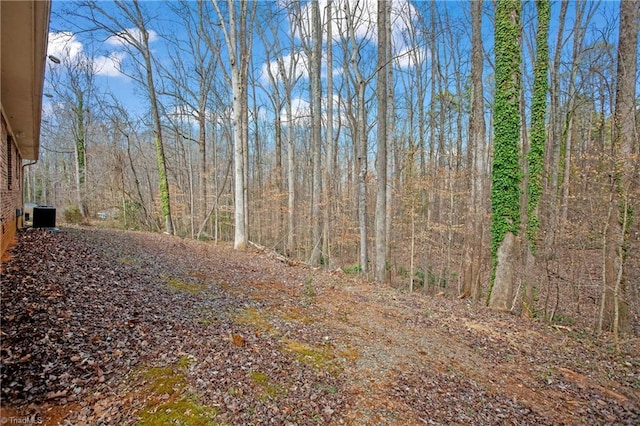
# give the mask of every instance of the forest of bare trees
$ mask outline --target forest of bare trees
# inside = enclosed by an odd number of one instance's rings
[[[640,2],[632,1],[521,2],[512,0],[462,2],[349,0],[241,2],[211,0],[200,2],[55,2],[51,30],[61,64],[49,64],[44,105],[41,161],[26,168],[25,200],[58,207],[59,221],[96,223],[127,229],[172,233],[189,238],[232,243],[240,250],[252,242],[300,262],[368,277],[407,290],[467,297],[500,309],[566,326],[574,323],[617,336],[640,335],[640,202],[638,37]],[[116,79],[127,83],[126,95],[107,82]]]

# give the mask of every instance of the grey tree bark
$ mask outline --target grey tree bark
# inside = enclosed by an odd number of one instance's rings
[[[72,11],[72,15],[88,21],[95,26],[94,30],[100,30],[121,41],[129,51],[131,59],[135,62],[136,68],[132,74],[128,74],[131,78],[143,87],[149,99],[153,123],[157,170],[159,177],[159,188],[165,233],[170,234],[174,233],[173,223],[171,213],[171,200],[168,181],[166,159],[164,151],[164,143],[160,109],[160,103],[157,96],[154,61],[150,45],[150,35],[147,29],[148,16],[146,17],[138,1],[129,2],[121,0],[114,1],[116,12],[104,9],[100,3],[94,2],[84,2],[79,4],[77,8]]]
[[[364,274],[368,272],[368,241],[367,218],[367,190],[366,181],[368,165],[367,152],[367,115],[365,106],[366,98],[366,86],[368,82],[362,74],[359,67],[360,53],[359,46],[356,40],[355,33],[355,18],[353,12],[349,3],[345,3],[345,11],[347,31],[351,49],[351,55],[349,59],[349,65],[355,76],[356,88],[358,104],[357,136],[357,140],[354,140],[356,157],[357,187],[357,203],[359,231],[359,261],[361,270]]]
[[[470,176],[470,198],[467,210],[466,234],[463,277],[461,296],[479,300],[481,296],[480,269],[481,269],[484,207],[483,199],[485,199],[483,181],[485,141],[486,128],[484,114],[483,56],[484,52],[481,29],[483,0],[471,2],[472,34],[471,75],[471,108],[469,120],[469,146],[471,171]]]
[[[387,106],[388,84],[387,80],[389,63],[389,47],[387,26],[388,24],[390,3],[384,0],[377,0],[377,14],[378,20],[377,24],[378,42],[377,50],[378,56],[376,96],[377,96],[377,139],[376,172],[377,181],[376,192],[375,227],[375,246],[376,250],[375,273],[375,280],[380,283],[385,281],[388,249],[387,236],[387,175],[388,171],[387,152],[387,117],[388,113]]]
[[[327,33],[326,54],[326,71],[327,89],[325,140],[326,154],[324,163],[323,192],[323,250],[326,261],[325,266],[330,269],[332,265],[331,243],[332,237],[332,229],[331,225],[333,209],[333,204],[331,201],[331,195],[334,194],[334,172],[333,168],[334,158],[334,127],[333,104],[334,100],[333,93],[333,34],[332,27],[333,15],[332,0],[328,0],[326,8],[326,28]]]
[[[232,1],[227,1],[228,16],[222,13],[218,0],[212,0],[220,22],[228,22],[220,25],[223,33],[229,54],[233,100],[234,148],[234,216],[235,220],[234,243],[234,250],[245,250],[248,242],[248,224],[246,168],[248,161],[248,108],[247,75],[252,39],[252,32],[247,29],[253,21],[256,6],[256,2],[243,2],[238,5]],[[235,9],[239,7],[239,12]]]
[[[627,259],[629,233],[634,209],[639,202],[632,196],[634,189],[638,187],[637,178],[633,179],[638,163],[633,157],[634,146],[638,143],[638,128],[636,122],[636,80],[638,49],[638,37],[640,28],[640,3],[632,0],[623,0],[620,4],[620,18],[617,63],[617,76],[615,106],[613,119],[612,162],[610,172],[610,182],[609,210],[604,243],[604,278],[601,302],[601,312],[599,322],[599,331],[612,331],[617,342],[620,333],[627,331],[629,324],[629,307],[627,301],[628,284],[626,280],[625,263]]]
[[[322,117],[321,98],[322,94],[321,75],[322,46],[321,19],[318,0],[312,0],[311,4],[312,10],[312,48],[310,66],[311,93],[312,145],[313,166],[312,177],[312,198],[311,219],[312,237],[311,239],[312,249],[309,263],[314,266],[318,266],[320,262],[322,243],[320,204],[322,193],[321,184],[322,180],[321,171],[322,133]]]

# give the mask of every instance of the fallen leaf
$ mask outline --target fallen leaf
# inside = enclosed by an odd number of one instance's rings
[[[233,333],[235,334],[231,334],[231,338],[234,345],[240,347],[244,346],[245,342],[245,340],[241,335],[237,334]]]

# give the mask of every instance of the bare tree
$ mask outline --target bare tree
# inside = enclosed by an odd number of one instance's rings
[[[258,31],[263,43],[266,62],[264,69],[268,83],[261,86],[271,104],[273,116],[274,143],[275,153],[274,176],[276,193],[274,198],[277,204],[275,211],[277,219],[272,231],[276,239],[274,246],[279,251],[283,251],[282,234],[285,228],[284,223],[284,208],[282,200],[282,196],[285,186],[283,162],[283,131],[282,112],[285,102],[283,98],[277,65],[277,58],[283,54],[280,45],[279,25],[282,24],[276,18],[276,12],[269,17],[270,24],[266,26],[259,26]]]
[[[312,44],[309,64],[311,87],[311,113],[313,169],[312,176],[312,195],[311,220],[312,236],[311,240],[312,248],[309,264],[316,266],[320,263],[322,243],[320,207],[320,202],[322,195],[321,157],[322,147],[322,111],[321,100],[322,96],[321,73],[322,47],[321,16],[318,1],[312,0],[311,4],[312,14]]]
[[[390,17],[390,3],[384,0],[378,0],[377,7],[378,60],[376,93],[377,99],[377,144],[376,167],[377,182],[376,193],[375,224],[375,240],[376,248],[375,279],[379,282],[385,281],[386,274],[388,250],[387,233],[387,175],[388,171],[387,148],[388,129],[387,125],[388,107],[387,102],[388,90],[388,72],[390,52],[390,42],[388,38],[388,28]]]
[[[246,250],[248,238],[247,219],[247,197],[246,166],[248,155],[246,147],[248,143],[248,108],[247,77],[252,41],[252,33],[250,29],[255,16],[257,2],[244,2],[237,4],[232,1],[225,1],[227,13],[223,13],[218,0],[212,0],[215,9],[217,14],[227,47],[233,94],[234,151],[235,205],[235,226],[234,249],[239,250]]]
[[[368,146],[367,139],[368,133],[367,114],[365,105],[367,85],[370,79],[365,77],[360,69],[361,55],[360,45],[356,39],[355,30],[358,23],[358,5],[351,5],[346,1],[344,8],[346,23],[346,29],[351,50],[349,61],[350,69],[353,73],[356,90],[356,97],[358,101],[358,113],[356,133],[357,138],[354,142],[355,146],[357,174],[357,205],[360,240],[359,247],[359,258],[361,271],[367,274],[369,258],[368,253],[367,206],[367,187],[366,183],[368,167]]]
[[[95,89],[94,79],[96,72],[93,58],[88,56],[83,52],[74,55],[70,51],[71,46],[67,44],[63,50],[67,50],[60,66],[50,68],[51,85],[58,99],[68,105],[71,113],[71,131],[74,141],[75,187],[75,203],[82,217],[86,218],[88,214],[86,182],[87,176],[87,151],[86,146],[90,116],[90,106]],[[67,37],[64,33],[57,37]],[[66,40],[67,43],[72,40]]]
[[[630,0],[625,0],[620,3],[620,19],[617,64],[617,78],[615,104],[613,119],[612,156],[611,162],[609,203],[604,245],[604,278],[598,331],[612,331],[617,343],[619,332],[628,330],[629,322],[625,265],[630,226],[633,219],[633,208],[637,206],[637,200],[632,199],[633,189],[638,185],[636,173],[637,164],[632,155],[638,139],[638,129],[636,123],[636,78],[638,51],[638,40],[640,21],[640,3]]]
[[[326,261],[325,266],[331,268],[332,255],[331,251],[332,231],[331,225],[333,213],[333,204],[331,200],[335,190],[334,175],[334,154],[336,151],[334,147],[334,117],[333,112],[334,108],[333,79],[333,28],[332,24],[333,18],[333,4],[332,0],[328,0],[326,8],[326,41],[326,73],[327,85],[326,90],[327,94],[326,99],[326,123],[325,138],[326,154],[324,163],[323,202],[323,238],[324,246],[323,250]]]
[[[134,63],[133,72],[129,76],[144,88],[149,101],[153,122],[157,164],[159,179],[159,185],[165,233],[174,234],[171,212],[171,205],[164,148],[163,132],[161,120],[160,104],[156,87],[154,59],[150,46],[151,34],[148,29],[150,19],[143,10],[139,1],[128,2],[121,0],[114,1],[116,13],[104,8],[102,4],[94,2],[82,2],[75,11],[71,11],[70,15],[86,20],[95,27],[91,30],[104,32],[115,40],[119,40],[129,53],[129,57]]]
[[[171,5],[175,14],[181,18],[186,30],[185,34],[186,40],[176,37],[169,40],[173,49],[170,57],[171,69],[163,69],[163,79],[168,87],[164,94],[175,100],[175,112],[182,111],[196,121],[198,130],[195,140],[198,147],[198,182],[197,211],[191,214],[198,218],[198,223],[202,222],[207,214],[208,181],[207,134],[207,111],[210,106],[210,98],[217,93],[214,84],[220,52],[220,43],[216,36],[208,30],[210,10],[204,2],[192,3],[183,1],[175,5]],[[176,114],[170,113],[169,118]]]
[[[483,46],[481,29],[483,0],[471,2],[472,38],[471,79],[471,108],[469,120],[469,137],[468,148],[470,155],[470,197],[466,225],[466,238],[464,259],[463,284],[461,291],[462,296],[469,296],[476,300],[480,299],[481,293],[480,277],[484,211],[483,207],[484,193],[483,181],[485,134],[483,68]]]

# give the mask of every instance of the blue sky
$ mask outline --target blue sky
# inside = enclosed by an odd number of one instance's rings
[[[82,23],[78,21],[70,21],[65,9],[71,4],[65,1],[53,0],[53,7],[49,48],[49,53],[64,60],[66,58],[73,62],[77,57],[85,55],[94,59],[96,75],[96,82],[99,87],[111,92],[126,105],[135,109],[136,101],[135,96],[130,96],[137,90],[135,82],[118,71],[122,69],[127,70],[127,53],[121,44],[113,37],[102,36],[85,32]],[[168,53],[165,37],[185,37],[185,29],[171,11],[168,2],[146,1],[142,5],[155,19],[148,26],[151,37],[151,48],[158,61],[166,63]],[[404,0],[393,0],[398,8],[404,10],[410,18],[396,19],[394,34],[397,48],[401,55],[406,48],[401,41],[400,32],[411,24],[411,17],[416,15],[415,9]],[[267,65],[261,38],[256,34],[253,41],[254,66],[260,83],[267,85],[266,72]],[[363,23],[356,28],[356,38],[367,38],[375,42],[375,23],[372,15],[361,18]],[[375,14],[375,1],[366,0],[365,13]],[[281,30],[284,34],[290,31],[287,20],[282,18]],[[100,7],[110,8],[109,2],[101,1]],[[305,79],[307,74],[302,68],[297,72]],[[334,23],[334,34],[338,35],[340,28]],[[300,55],[299,63],[304,64],[304,55]],[[322,0],[321,7],[325,6],[327,0]],[[290,60],[291,52],[284,59]],[[289,42],[282,40],[283,46]],[[422,56],[427,56],[425,51]],[[405,54],[400,58],[406,58]]]
[[[123,45],[115,38],[102,34],[85,32],[81,22],[71,20],[65,11],[72,3],[61,0],[53,0],[49,53],[64,60],[74,60],[80,57],[92,57],[96,74],[95,81],[99,91],[112,93],[125,107],[140,114],[144,113],[144,96],[138,84],[119,70],[128,70],[130,59]],[[162,63],[169,63],[166,37],[185,37],[184,27],[172,12],[167,2],[143,1],[141,6],[154,17],[148,27],[151,37],[151,47],[157,60]],[[403,0],[394,0],[394,8],[404,10],[404,14],[396,13],[393,37],[397,54],[401,54],[398,66],[410,72],[407,56],[402,54],[407,48],[402,41],[402,34],[410,29],[416,19],[429,19],[429,2],[407,2]],[[462,46],[457,46],[464,50],[469,48],[470,25],[468,12],[469,2],[447,1],[435,3],[439,10],[448,13],[454,32]],[[594,16],[586,37],[592,39],[600,37],[610,27],[612,42],[617,40],[617,17],[619,4],[615,2],[603,2]],[[375,26],[373,18],[375,14],[375,0],[363,8],[370,11],[370,18],[364,17],[363,22],[369,20],[371,27],[364,24],[358,27],[356,36],[369,39],[369,49],[375,49]],[[258,73],[263,73],[267,66],[264,50],[260,36],[254,36],[253,65]],[[490,52],[493,42],[491,4],[486,2],[483,35],[486,50]],[[550,32],[550,46],[554,49],[560,3],[556,0],[552,5],[552,26]],[[572,29],[575,14],[574,3],[570,3],[565,28],[565,34]],[[525,20],[535,16],[533,2],[528,2],[525,7]],[[422,48],[421,57],[428,63],[431,55],[426,48]],[[304,89],[299,89],[300,104],[304,105],[306,95]],[[287,20],[283,18],[281,24],[283,33],[289,32]],[[100,6],[108,9],[112,7],[108,1],[100,1]],[[56,101],[45,98],[45,103]],[[300,72],[304,81],[306,73]],[[335,25],[334,32],[340,31]],[[339,68],[333,72],[340,73]]]

